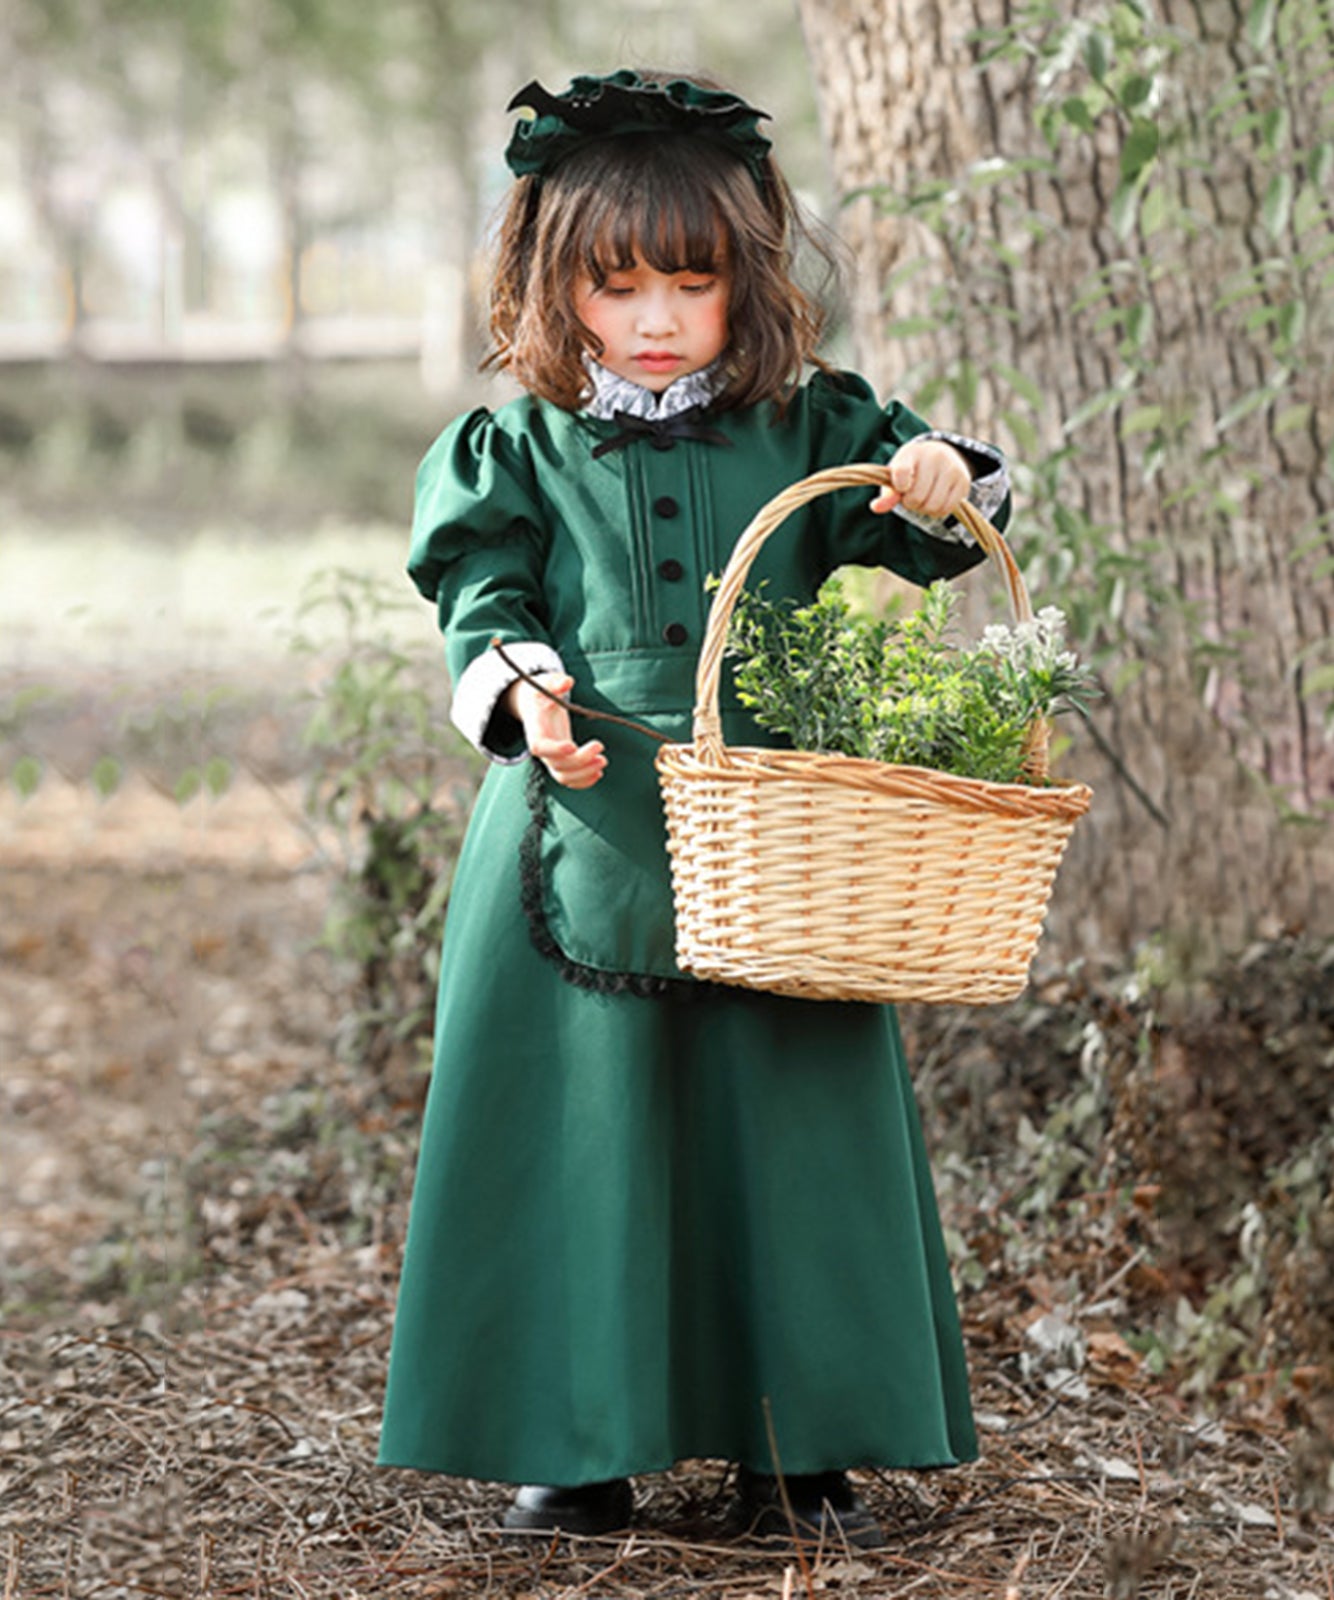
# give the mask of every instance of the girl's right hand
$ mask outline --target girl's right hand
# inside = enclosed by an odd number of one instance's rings
[[[530,754],[542,762],[555,780],[565,786],[576,789],[588,788],[598,782],[607,766],[603,743],[595,740],[578,746],[572,738],[569,712],[522,679],[509,692],[510,709],[522,724]],[[572,677],[560,674],[543,674],[543,686],[557,696],[567,696],[574,685]]]

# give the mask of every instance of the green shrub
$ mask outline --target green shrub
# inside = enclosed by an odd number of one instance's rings
[[[875,618],[853,614],[838,580],[832,580],[810,606],[797,607],[769,600],[762,592],[741,595],[728,633],[739,698],[763,727],[787,735],[798,749],[833,752],[889,763],[927,767],[998,782],[1023,782],[1031,725],[1061,710],[1081,703],[1091,691],[1092,677],[1062,645],[1063,618],[1057,608],[1045,608],[1031,622],[987,627],[976,647],[963,648],[951,637],[958,597],[944,584],[931,585],[916,613]]]
[[[412,604],[377,578],[338,569],[319,578],[304,596],[300,614],[305,628],[296,645],[320,662],[321,676],[312,691],[315,706],[304,733],[309,759],[304,803],[318,840],[336,870],[336,887],[322,937],[327,948],[353,968],[356,1000],[342,1033],[346,1053],[383,1074],[396,1062],[428,1062],[444,915],[463,829],[477,787],[480,763],[447,721],[448,685],[438,649],[404,645],[392,619]],[[331,616],[338,627],[331,643],[327,625]]]

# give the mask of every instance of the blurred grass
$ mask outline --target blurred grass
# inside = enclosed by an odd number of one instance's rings
[[[201,786],[219,791],[242,768],[270,783],[290,781],[309,767],[306,730],[335,662],[350,650],[348,620],[333,607],[311,608],[311,598],[344,576],[381,596],[372,619],[377,640],[417,662],[438,700],[436,716],[447,719],[448,685],[432,610],[415,593],[403,570],[405,530],[384,524],[318,523],[304,537],[272,535],[254,526],[228,525],[182,530],[175,539],[142,538],[133,521],[123,515],[66,521],[56,537],[38,520],[7,524],[0,546],[0,806],[18,796],[48,794],[52,778],[106,796],[134,772],[159,792],[186,798]]]
[[[54,529],[42,519],[21,515],[7,519],[0,545],[0,670],[40,676],[92,669],[150,676],[168,670],[261,670],[289,655],[303,593],[317,577],[334,570],[356,571],[401,589],[403,610],[393,621],[406,637],[434,637],[431,609],[417,599],[403,570],[407,546],[406,528],[388,523],[317,519],[299,538],[247,521],[182,524],[171,539],[145,536],[140,524],[123,510],[98,516],[70,514]]]
[[[206,518],[257,520],[270,530],[301,530],[320,517],[407,523],[416,465],[438,429],[472,397],[466,395],[426,396],[414,362],[305,363],[297,365],[245,363],[206,367],[104,366],[74,360],[0,368],[0,481],[6,509],[54,526],[113,511],[133,519],[140,532],[170,537]]]
[[[441,658],[432,610],[418,599],[403,571],[415,467],[434,434],[461,401],[425,397],[414,364],[321,364],[296,371],[250,365],[203,369],[112,368],[67,364],[0,369],[0,786],[11,799],[56,777],[103,792],[134,771],[168,794],[181,790],[182,774],[247,767],[279,782],[304,768],[303,729],[321,673],[321,645],[339,649],[337,617],[301,615],[311,587],[338,572],[354,573],[395,600],[379,620],[386,634],[430,662]],[[292,649],[298,635],[316,648],[301,656]],[[448,688],[440,665],[442,708]]]

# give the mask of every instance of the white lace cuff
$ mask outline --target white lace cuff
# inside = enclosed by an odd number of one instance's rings
[[[528,758],[520,724],[501,709],[499,703],[519,675],[492,649],[486,649],[471,662],[454,685],[450,717],[461,733],[483,754],[497,764],[515,765]],[[532,675],[565,671],[561,658],[550,645],[535,641],[505,643],[506,652],[521,670]]]

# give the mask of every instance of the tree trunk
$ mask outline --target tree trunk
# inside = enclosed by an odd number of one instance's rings
[[[1318,99],[1334,60],[1329,24],[1314,0],[1245,7],[1237,0],[1162,0],[1139,41],[1095,35],[1101,21],[1057,21],[1010,31],[1004,51],[989,53],[1017,9],[1007,0],[945,8],[938,0],[799,0],[838,191],[871,191],[844,208],[843,229],[856,255],[855,329],[863,368],[886,391],[930,399],[933,418],[999,440],[1024,466],[1017,529],[1036,603],[1062,603],[1080,621],[1081,647],[1099,650],[1110,690],[1062,765],[1095,787],[1095,809],[1077,831],[1053,906],[1052,939],[1060,953],[1121,953],[1160,930],[1206,957],[1280,926],[1334,931],[1334,753],[1330,725],[1334,623],[1333,320],[1321,276],[1334,235],[1328,192],[1331,128]]]

